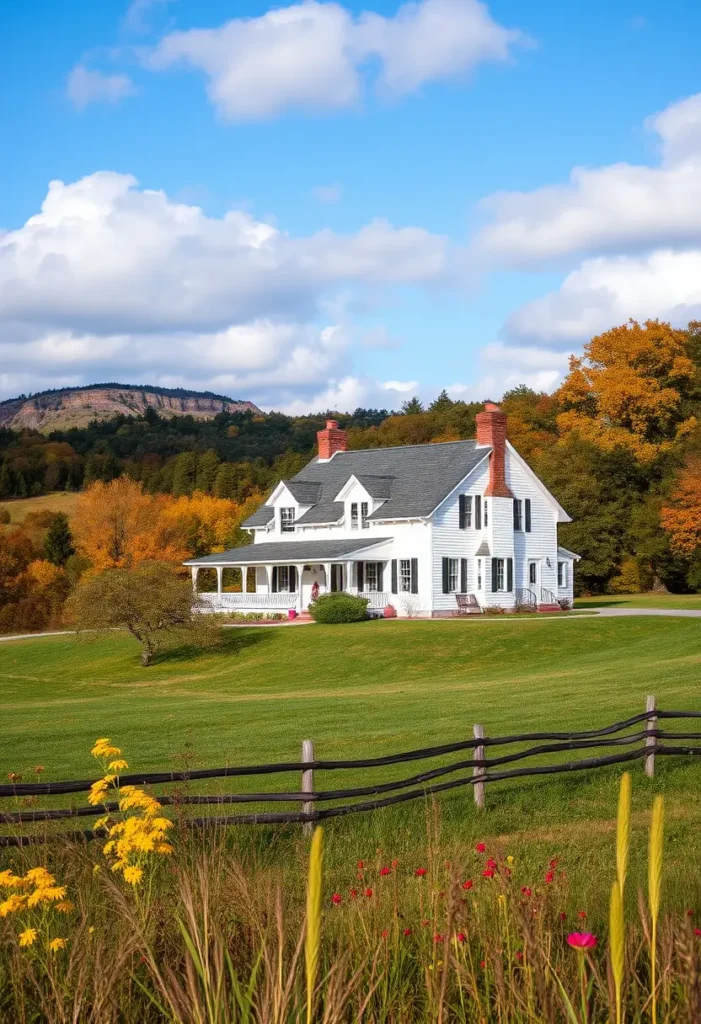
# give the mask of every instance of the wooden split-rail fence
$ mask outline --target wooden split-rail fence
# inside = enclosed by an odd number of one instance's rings
[[[180,792],[156,796],[163,806],[256,804],[263,805],[291,803],[301,805],[299,811],[268,810],[228,815],[212,814],[202,817],[181,817],[182,825],[195,828],[249,824],[302,823],[307,831],[316,822],[348,814],[365,812],[472,785],[476,807],[484,809],[487,784],[509,779],[593,770],[608,766],[643,761],[646,774],[653,777],[657,756],[701,756],[701,733],[662,730],[659,723],[701,718],[698,711],[668,711],[658,708],[654,697],[647,697],[646,711],[599,729],[575,732],[540,732],[498,737],[487,736],[481,724],[474,725],[471,739],[395,754],[356,760],[317,760],[311,740],[303,743],[301,761],[259,765],[121,775],[119,784],[158,786],[219,778],[235,778],[301,773],[301,789],[294,791],[196,795]],[[96,831],[37,831],[38,823],[102,815],[119,809],[116,801],[97,806],[37,809],[34,799],[29,807],[25,799],[88,792],[94,780],[69,781],[25,783],[19,780],[0,787],[0,800],[14,800],[15,810],[0,810],[0,824],[15,826],[13,834],[0,835],[0,847],[21,846],[54,840],[95,838]],[[442,758],[470,750],[473,756],[426,769],[406,778],[334,790],[314,790],[315,771],[353,771]],[[584,751],[609,747],[614,752],[576,758],[553,764],[529,764],[519,767],[508,767],[520,761],[574,751]],[[487,757],[489,749],[524,744],[524,749]]]

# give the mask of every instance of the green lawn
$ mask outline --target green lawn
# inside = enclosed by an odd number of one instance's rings
[[[684,610],[701,610],[701,594],[693,594],[689,595],[673,594],[644,593],[640,594],[605,595],[576,598],[575,603],[577,609],[594,608],[612,606],[639,608],[670,608]]]
[[[226,633],[226,647],[218,653],[173,655],[145,670],[138,665],[136,644],[122,634],[88,644],[66,636],[0,644],[1,716],[0,772],[19,771],[29,778],[36,763],[46,766],[45,779],[95,776],[89,749],[96,736],[109,736],[123,749],[132,766],[150,770],[297,759],[302,739],[313,738],[318,758],[359,757],[468,738],[476,721],[492,735],[535,730],[573,730],[596,727],[644,710],[646,694],[653,691],[662,707],[700,710],[701,627],[695,620],[670,618],[563,618],[551,620],[369,622],[350,626],[233,629]],[[476,814],[470,788],[451,791],[437,801],[447,842],[508,835],[509,850],[532,849],[538,857],[594,844],[609,850],[620,769],[594,773],[510,781],[487,787],[487,813]],[[680,856],[701,837],[701,764],[661,758],[654,782],[646,779],[639,762],[633,764],[635,821],[642,830],[654,791],[666,793],[670,842]],[[425,841],[426,802],[420,801],[387,811],[335,821],[328,832],[341,840],[329,857],[362,856],[377,846],[406,851]],[[378,779],[376,769],[362,774],[317,773],[317,787],[330,788]],[[384,778],[413,774],[417,764],[385,770]],[[223,780],[206,784],[208,793],[242,785]],[[259,831],[267,843],[279,843],[282,829]],[[268,785],[296,789],[300,779],[288,777]],[[259,780],[245,783],[259,791],[264,784]]]

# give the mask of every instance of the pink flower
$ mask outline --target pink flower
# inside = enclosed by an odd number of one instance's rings
[[[372,888],[366,888],[364,892],[365,897],[370,898],[373,896],[373,892]]]
[[[694,930],[694,935],[698,937],[701,937],[701,928],[695,927]]]
[[[444,941],[444,936],[443,936],[439,934],[435,934],[434,937],[434,941],[436,944],[443,943]]]
[[[532,895],[532,890],[526,886],[522,887],[521,892],[524,896],[529,897]]]
[[[587,915],[585,911],[581,910],[578,913],[578,917],[583,920],[586,919]]]
[[[349,892],[351,899],[353,899],[357,898],[358,894],[358,890],[354,888],[351,888]]]
[[[468,890],[472,888],[473,884],[472,880],[468,879],[462,883],[462,887],[464,890]]]
[[[550,861],[549,865],[551,869],[555,869],[557,867],[558,863],[558,858],[554,858]]]
[[[487,859],[486,866],[489,868],[496,869],[497,867],[497,862],[491,857]]]
[[[478,843],[477,843],[475,848],[478,853],[484,853],[486,850],[486,844],[482,842]]]
[[[495,873],[493,868],[486,868],[482,873],[482,877],[489,878],[490,878],[494,877],[494,873]]]
[[[515,955],[516,960],[521,961],[523,958],[523,954],[521,951],[517,951]]]
[[[360,870],[364,869],[364,861],[362,860],[358,860],[357,864],[357,868]]]
[[[389,866],[384,866],[380,869],[379,873],[381,877],[384,877],[390,875],[392,870]]]
[[[458,942],[463,943],[466,941],[466,937],[465,933],[461,932],[456,933],[456,938]]]
[[[545,883],[548,884],[552,883],[554,879],[554,871],[548,871],[545,876]]]
[[[427,869],[422,867],[421,868],[417,868],[414,873],[415,877],[424,877],[427,873]]]
[[[381,936],[383,939],[387,939],[389,935],[389,930],[385,929],[381,932]]]
[[[406,927],[403,931],[403,935],[406,937],[410,936],[412,932],[411,928]]]
[[[581,950],[593,949],[597,944],[597,939],[593,934],[589,933],[572,932],[567,937],[567,943],[573,948]]]
[[[342,898],[341,894],[336,892],[332,895],[331,900],[332,904],[336,905],[340,905],[342,902]]]

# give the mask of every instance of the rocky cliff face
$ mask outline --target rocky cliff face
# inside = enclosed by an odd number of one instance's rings
[[[44,433],[86,426],[93,420],[109,419],[119,414],[141,416],[149,408],[153,408],[162,416],[174,416],[191,415],[197,419],[210,419],[219,413],[249,411],[260,415],[260,411],[252,402],[236,401],[194,393],[183,396],[159,393],[146,388],[132,389],[109,386],[104,388],[76,389],[35,395],[30,398],[11,400],[0,404],[0,426],[15,429],[35,429]]]

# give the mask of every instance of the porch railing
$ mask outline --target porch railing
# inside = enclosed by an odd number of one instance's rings
[[[541,604],[558,604],[558,599],[556,595],[550,590],[545,588],[541,588],[540,597]]]
[[[218,609],[226,610],[245,609],[282,609],[295,608],[297,603],[297,595],[293,593],[260,593],[250,592],[244,593],[224,592],[220,593],[214,592],[205,592],[198,595],[204,603]]]
[[[373,610],[382,609],[394,599],[396,603],[397,597],[386,592],[364,591],[360,591],[356,588],[348,588],[348,592],[355,596],[359,596],[368,599],[368,607]]]

